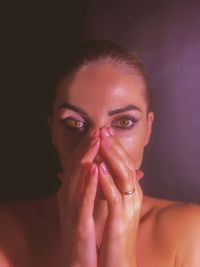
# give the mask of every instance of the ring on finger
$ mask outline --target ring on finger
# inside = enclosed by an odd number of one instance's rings
[[[130,195],[134,193],[135,192],[135,188],[134,188],[130,191],[126,191],[122,193],[125,195]]]

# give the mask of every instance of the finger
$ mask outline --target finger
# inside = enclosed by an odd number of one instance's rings
[[[91,163],[96,160],[98,150],[99,150],[100,139],[98,138],[96,138],[91,141],[91,146],[90,148],[86,153],[81,161],[84,166],[84,163]],[[57,176],[62,183],[64,180],[64,171],[61,170],[57,175]],[[93,132],[96,133],[96,132],[97,131]]]
[[[114,176],[116,182],[119,189],[121,193],[126,192],[132,191],[134,188],[134,184],[136,180],[136,173],[133,167],[131,169],[127,166],[126,159],[128,156],[122,145],[116,144],[115,140],[111,137],[113,136],[107,136],[104,131],[102,135],[101,134],[102,139],[101,144],[101,151],[103,156],[106,160],[106,162],[111,169],[111,175]]]
[[[99,134],[99,130],[91,131],[89,137],[87,136],[76,149],[72,156],[71,160],[68,165],[69,167],[64,171],[64,175],[60,176],[62,180],[62,182],[65,182],[67,187],[71,189],[69,190],[72,191],[73,193],[77,186],[78,181],[77,178],[82,176],[85,168],[84,165],[91,164],[94,160],[95,157],[98,152],[100,143]],[[65,176],[66,178],[63,177]]]
[[[121,195],[113,180],[113,179],[108,170],[104,162],[102,162],[99,166],[99,181],[108,204],[109,213],[111,216],[116,214],[120,211],[122,203],[121,202],[122,200]]]
[[[90,168],[88,173],[86,179],[85,189],[83,193],[80,205],[80,215],[82,220],[87,220],[90,218],[92,218],[94,206],[94,202],[96,194],[98,181],[98,169],[96,164],[92,164],[91,166],[90,164]]]
[[[143,193],[139,183],[137,182],[136,181],[133,194],[129,195],[122,194],[123,211],[124,210],[128,219],[129,216],[130,220],[132,220],[132,216],[138,214],[138,211],[140,211],[142,203]]]
[[[144,172],[140,170],[136,170],[136,181],[140,181],[143,177],[144,176]]]
[[[64,179],[64,173],[65,172],[61,171],[57,174],[58,179],[61,181],[65,180]]]
[[[91,140],[89,148],[84,155],[81,160],[82,165],[83,164],[88,163],[92,164],[90,163],[94,162],[94,160],[99,150],[100,142],[100,138],[98,137],[94,137],[96,138]]]
[[[68,185],[72,194],[75,192],[80,185],[78,184],[80,179],[84,182],[88,170],[88,166],[90,166],[93,162],[95,157],[98,152],[100,143],[100,140],[97,136],[97,138],[92,140],[88,149],[84,156],[81,160],[80,162],[76,162],[75,170],[70,174],[67,176],[70,176],[70,182],[69,180],[70,185]],[[84,185],[83,183],[82,185]]]
[[[65,183],[64,187],[68,189],[65,190],[67,191],[66,194],[67,200],[69,203],[73,203],[73,202],[76,198],[76,202],[80,204],[80,200],[84,191],[85,186],[88,172],[89,172],[90,166],[89,164],[85,164],[83,165],[77,166],[77,168],[76,172],[71,175],[68,179],[69,180],[68,183]]]
[[[135,165],[134,167],[133,161],[129,154],[127,152],[117,136],[114,133],[111,127],[105,128],[105,127],[101,129],[100,133],[100,137],[103,138],[105,137],[111,140],[111,145],[115,146],[116,149],[118,153],[123,158],[123,160],[130,169],[135,170]],[[124,156],[126,153],[126,157],[124,159]]]
[[[80,199],[84,190],[85,183],[86,177],[87,174],[89,169],[89,165],[85,164],[85,165],[78,168],[81,168],[79,176],[78,172],[74,174],[70,177],[65,177],[65,181],[66,179],[66,178],[72,182],[65,182],[61,183],[60,189],[59,187],[58,195],[60,202],[61,205],[65,205],[67,209],[74,209],[78,202],[79,204],[80,200]]]
[[[90,134],[86,136],[85,137],[83,140],[77,147],[73,153],[70,163],[68,165],[72,166],[71,167],[68,172],[72,172],[77,167],[77,163],[80,163],[81,161],[85,162],[89,162],[93,161],[93,154],[96,155],[98,148],[95,146],[98,146],[99,135],[99,131],[98,129],[94,129],[88,133]]]

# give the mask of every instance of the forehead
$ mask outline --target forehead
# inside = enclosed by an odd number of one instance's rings
[[[124,68],[122,66],[105,61],[98,61],[100,62],[90,63],[80,68],[72,77],[64,79],[58,88],[57,93],[56,100],[60,105],[62,101],[67,101],[75,105],[94,109],[95,104],[97,108],[102,107],[115,108],[128,104],[133,104],[138,105],[142,108],[146,108],[145,94],[145,90],[143,81],[141,77],[137,75],[132,72],[128,71]]]

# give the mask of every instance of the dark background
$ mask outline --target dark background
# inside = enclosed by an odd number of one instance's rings
[[[77,45],[81,42],[92,39],[109,39],[115,41],[136,52],[143,61],[149,74],[150,82],[154,97],[153,101],[156,118],[151,143],[146,152],[143,167],[145,174],[143,181],[143,187],[145,192],[153,196],[200,203],[200,118],[200,80],[200,1],[170,1],[99,0],[89,0],[87,1],[67,1],[54,4],[29,2],[23,3],[10,2],[2,8],[3,26],[1,33],[1,72],[2,76],[1,91],[1,158],[0,201],[7,201],[29,199],[46,195],[56,191],[58,186],[56,177],[57,169],[56,157],[50,143],[46,118],[48,87],[48,80],[64,56],[70,55]]]

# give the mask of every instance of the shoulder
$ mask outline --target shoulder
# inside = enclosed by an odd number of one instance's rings
[[[26,242],[25,237],[23,233],[23,228],[20,222],[19,218],[14,211],[13,208],[16,205],[7,204],[5,204],[0,206],[0,265],[4,267],[5,266],[13,266],[13,262],[15,262],[17,257],[18,257],[20,250],[21,250],[26,248]]]
[[[200,228],[200,205],[192,203],[188,203],[173,201],[158,199],[154,201],[156,205],[155,208],[155,213],[157,224],[160,224],[162,228],[162,226],[166,226],[170,227],[171,231],[175,232],[178,234],[186,233],[191,234],[186,237],[188,238],[191,236],[193,231],[198,232]]]
[[[164,222],[167,220],[168,223],[177,224],[184,226],[186,226],[192,222],[195,223],[199,220],[200,212],[200,205],[198,204],[181,202],[179,201],[174,201],[163,199],[156,198],[145,196],[144,199],[145,205],[148,206],[148,210],[150,210],[155,217],[158,222]]]
[[[176,262],[176,266],[200,266],[200,209],[200,205],[191,203],[187,203],[165,200],[161,199],[147,198],[152,206],[152,211],[154,218],[154,228],[158,239],[162,239],[162,243],[167,241],[171,244],[173,244],[174,250],[174,254]]]
[[[14,262],[20,262],[22,258],[24,262],[23,266],[29,266],[28,262],[31,257],[31,252],[37,245],[38,240],[35,239],[48,234],[49,230],[48,229],[52,230],[53,229],[52,225],[54,225],[53,218],[51,215],[51,208],[50,203],[48,199],[42,199],[44,200],[39,200],[27,202],[22,202],[3,204],[0,205],[0,266],[16,266],[11,263]],[[26,260],[28,265],[25,265]],[[11,265],[6,265],[6,263],[9,264]]]

